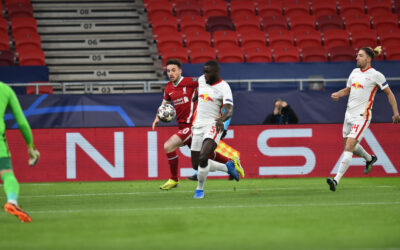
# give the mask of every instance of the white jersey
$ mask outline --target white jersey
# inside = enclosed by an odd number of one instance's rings
[[[388,87],[386,80],[383,74],[370,67],[365,70],[362,70],[359,68],[354,69],[350,75],[346,85],[351,89],[348,101],[346,113],[352,117],[357,117],[363,116],[366,120],[370,120],[372,116],[371,111],[375,95],[379,87],[382,91],[383,90]]]
[[[198,80],[199,85],[198,94],[198,102],[195,120],[193,125],[196,126],[206,125],[214,122],[217,118],[221,117],[223,105],[227,103],[233,105],[233,101],[232,94],[230,87],[228,83],[222,79],[216,83],[211,85],[207,83],[203,74]]]

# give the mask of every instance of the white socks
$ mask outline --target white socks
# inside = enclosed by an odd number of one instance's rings
[[[352,159],[353,153],[348,151],[344,151],[343,159],[342,160],[339,166],[339,169],[337,174],[334,178],[334,180],[338,183],[347,170]]]
[[[371,155],[366,152],[362,146],[358,143],[357,144],[354,149],[353,153],[358,156],[362,157],[367,161],[371,161],[372,159]]]
[[[207,176],[210,169],[210,164],[208,164],[207,167],[203,168],[199,166],[198,169],[198,184],[196,189],[199,190],[203,190],[205,181],[206,181]]]
[[[225,164],[217,162],[213,160],[210,160],[209,158],[208,163],[209,167],[210,165],[210,170],[208,171],[212,172],[219,171],[227,173],[228,171],[227,166]]]

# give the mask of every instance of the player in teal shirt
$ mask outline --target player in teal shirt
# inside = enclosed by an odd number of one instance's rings
[[[13,215],[16,215],[21,222],[33,222],[29,215],[18,206],[19,184],[13,173],[10,153],[5,136],[6,127],[5,126],[4,117],[7,107],[11,111],[15,118],[26,143],[28,147],[29,161],[29,165],[34,166],[37,162],[40,156],[33,143],[33,138],[30,126],[25,117],[14,91],[7,85],[0,81],[0,175],[3,182],[4,190],[7,196],[7,202],[4,207],[5,211]]]

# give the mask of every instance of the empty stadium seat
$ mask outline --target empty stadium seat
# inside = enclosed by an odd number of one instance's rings
[[[232,21],[230,17],[226,16],[212,16],[208,18],[206,22],[206,30],[212,33],[213,32],[223,30],[234,30],[233,22]]]
[[[159,50],[163,50],[167,48],[183,47],[183,45],[182,34],[179,32],[171,32],[167,33],[164,33],[161,35],[156,36],[157,46]]]
[[[338,46],[348,46],[350,45],[349,41],[350,41],[349,37],[349,33],[345,30],[341,30],[339,29],[337,30],[326,30],[323,34],[324,45],[326,48],[330,48]]]
[[[167,16],[163,17],[157,17],[153,18],[152,23],[152,28],[153,34],[166,33],[171,32],[178,31],[178,22],[176,18],[174,17],[168,16],[170,17]]]
[[[7,6],[6,8],[8,15],[8,19],[11,20],[12,20],[17,17],[33,17],[33,8],[31,4],[29,3],[15,3]]]
[[[270,49],[264,46],[256,46],[258,47],[253,47],[245,48],[244,51],[246,58],[246,62],[251,63],[268,62],[272,62],[272,55]]]
[[[328,61],[328,55],[327,51],[324,47],[320,46],[316,46],[314,47],[306,47],[301,49],[302,61],[303,62],[324,62]]]
[[[14,37],[20,35],[18,34],[37,33],[37,25],[36,20],[35,18],[25,17],[15,17],[11,22],[11,26],[12,36]]]
[[[0,32],[0,50],[6,50],[8,51],[10,47],[10,43],[8,33]]]
[[[365,11],[364,0],[339,0],[338,5],[340,12],[340,14],[346,16],[357,15],[361,15],[365,13]]]
[[[209,32],[203,31],[191,31],[193,32],[188,32],[184,34],[185,41],[186,45],[186,47],[190,48],[199,47],[205,47],[203,46],[210,47],[211,45],[211,35]]]
[[[215,49],[214,49],[210,47],[195,47],[197,48],[190,49],[190,62],[193,63],[202,63],[206,62],[210,60],[216,60],[216,54]]]
[[[26,50],[30,50],[41,49],[41,40],[40,35],[33,33],[31,34],[27,33],[29,34],[24,34],[16,36],[14,38],[15,47],[16,51]]]
[[[161,54],[163,65],[165,65],[166,61],[169,59],[175,58],[180,60],[182,63],[186,63],[189,62],[188,57],[188,52],[186,48],[182,47],[176,47],[172,48],[167,48],[163,50],[159,51],[160,56]]]
[[[356,30],[351,32],[352,46],[352,47],[356,48],[369,47],[375,48],[373,47],[377,46],[377,31],[373,30],[368,30],[367,32],[362,30]]]
[[[255,14],[255,9],[254,2],[247,0],[235,0],[230,3],[230,15],[234,20],[236,17],[245,16],[254,16]]]
[[[194,1],[180,1],[175,3],[175,12],[177,17],[181,17],[188,16],[190,17],[195,16],[201,16],[201,6],[198,2]]]
[[[213,44],[214,47],[218,49],[238,46],[238,36],[236,32],[237,31],[215,31],[212,36]]]
[[[205,31],[206,29],[205,18],[200,16],[184,16],[180,18],[180,30],[184,33],[188,32],[189,31]]]
[[[386,60],[400,60],[400,44],[397,45],[389,46],[385,48],[385,54]]]
[[[214,16],[227,16],[228,14],[227,6],[226,2],[222,1],[215,0],[211,1],[203,2],[202,8],[203,16],[207,17],[206,18]]]
[[[293,31],[289,31],[285,30],[283,31],[272,31],[268,33],[268,38],[267,38],[269,45],[269,46],[274,47],[278,46],[285,47],[289,47],[294,45],[294,35]]]
[[[305,15],[310,14],[310,9],[309,2],[306,0],[286,0],[284,1],[283,2],[283,6],[284,14],[289,17],[293,15]]]
[[[391,0],[366,0],[366,5],[367,13],[372,16],[382,15],[386,15],[392,13],[392,4]]]
[[[29,4],[31,3],[30,0],[6,0],[4,1],[5,5],[4,3],[5,8],[6,8],[10,5],[21,3],[25,3]]]
[[[336,1],[328,1],[314,0],[312,3],[311,7],[312,13],[315,16],[332,15],[337,15],[337,10]]]
[[[321,34],[319,31],[311,30],[313,31],[303,31],[295,32],[295,38],[296,46],[301,48],[308,47],[317,47],[322,45],[322,41]]]
[[[314,16],[306,15],[297,16],[299,15],[293,15],[288,18],[288,22],[291,30],[296,31],[294,32],[301,31],[308,31],[315,30],[315,23],[316,21]]]
[[[387,30],[400,28],[399,27],[399,18],[396,14],[388,13],[389,14],[381,15],[377,15],[372,18],[372,24],[374,28],[374,29],[381,30],[387,29]]]
[[[21,50],[23,51],[18,51],[18,55],[19,63],[20,66],[37,66],[35,65],[41,66],[45,66],[45,55],[43,51],[41,50]]]
[[[233,19],[237,31],[239,32],[252,31],[259,31],[260,29],[260,24],[259,19],[255,16],[239,16]]]
[[[299,58],[300,58],[298,49],[296,47],[292,46],[288,46],[286,47],[276,47],[272,49],[275,63],[276,62],[299,62]]]
[[[0,66],[13,66],[14,64],[14,57],[13,53],[7,50],[0,50]]]
[[[229,48],[223,47],[219,49],[218,48],[217,55],[218,61],[222,63],[243,63],[244,61],[244,57],[243,52],[241,48],[237,46],[238,47],[227,47]]]
[[[287,30],[288,28],[288,26],[286,18],[282,16],[265,16],[261,18],[261,22],[264,31],[269,32],[273,30]]]
[[[320,16],[315,20],[317,20],[318,28],[321,32],[325,32],[326,30],[333,29],[343,29],[343,21],[341,17],[337,15],[330,15],[328,16]]]
[[[53,94],[53,86],[38,86],[38,94]],[[36,86],[26,86],[26,93],[27,95],[31,95],[36,94]],[[29,82],[32,83],[49,83],[47,82]]]
[[[153,18],[158,17],[173,16],[173,6],[171,2],[166,1],[164,2],[155,2],[155,3],[150,5],[147,7],[148,17],[149,22],[152,23]]]
[[[282,6],[282,4],[280,0],[257,0],[256,3],[256,8],[258,16],[278,16],[283,15]]]
[[[5,19],[0,17],[0,33],[4,33],[8,34],[8,23]]]
[[[400,30],[398,29],[395,29],[391,30],[378,30],[378,32],[380,43],[382,46],[387,47],[396,45],[400,44]]]
[[[239,34],[241,45],[244,48],[261,47],[265,47],[266,45],[266,33],[265,33],[261,31],[248,31],[246,32],[242,32]]]
[[[369,30],[371,27],[370,18],[371,17],[365,14],[361,14],[353,15],[350,14],[343,17],[343,18],[345,26],[348,31],[361,30]]]
[[[333,62],[348,61],[355,61],[356,56],[356,52],[352,47],[348,46],[340,46],[336,47],[333,47],[328,50],[329,54],[329,60]]]

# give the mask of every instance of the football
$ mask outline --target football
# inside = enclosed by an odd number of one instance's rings
[[[175,118],[176,114],[175,108],[170,104],[165,104],[163,105],[162,105],[158,108],[157,115],[160,120],[164,122],[170,122]]]

